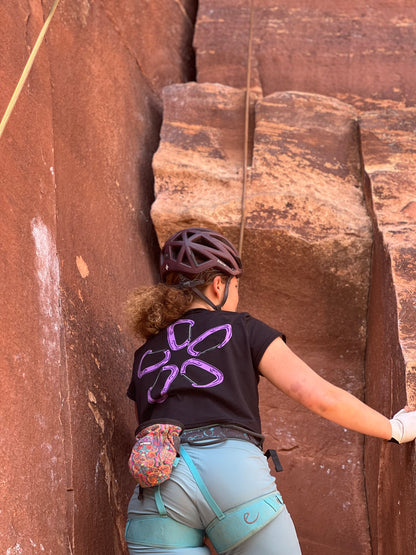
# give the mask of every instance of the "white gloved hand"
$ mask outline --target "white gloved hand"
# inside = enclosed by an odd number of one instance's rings
[[[399,443],[403,443],[413,441],[416,437],[416,411],[407,412],[405,409],[402,409],[394,415],[394,416],[390,421],[392,429],[392,439]]]

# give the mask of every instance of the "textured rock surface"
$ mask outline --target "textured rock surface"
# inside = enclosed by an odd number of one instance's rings
[[[1,273],[2,354],[0,460],[0,551],[9,555],[24,553],[95,553],[118,554],[124,552],[123,533],[127,500],[134,485],[125,465],[134,434],[134,412],[124,394],[130,378],[133,345],[125,329],[122,307],[128,289],[154,279],[156,241],[148,214],[153,197],[151,159],[157,145],[161,116],[160,90],[164,85],[193,78],[187,64],[192,57],[191,40],[195,1],[157,0],[150,2],[82,2],[61,2],[24,89],[0,142],[2,216],[0,223],[2,242]],[[1,2],[0,16],[3,26],[0,42],[0,84],[0,113],[4,111],[52,2]]]
[[[416,126],[416,110],[406,109],[387,110],[363,114],[361,118],[363,155],[368,176],[367,189],[375,231],[375,240],[372,267],[372,283],[369,310],[369,337],[367,350],[366,395],[368,402],[386,414],[393,414],[406,403],[416,409],[416,345],[415,340],[416,318],[415,298],[416,282],[416,206],[415,157],[416,143],[414,133]],[[366,444],[366,475],[373,551],[381,554],[400,553],[413,553],[416,534],[416,505],[414,495],[416,484],[416,466],[414,445],[400,446],[381,443],[369,438]]]
[[[415,104],[416,100],[416,53],[413,46],[416,40],[416,7],[406,0],[392,3],[388,0],[360,0],[353,2],[342,1],[335,3],[324,0],[283,0],[263,0],[253,2],[252,87],[267,95],[275,91],[298,90],[352,99],[364,104],[372,99],[383,98]],[[194,44],[197,58],[198,82],[217,82],[240,88],[245,88],[250,17],[248,0],[200,0]]]
[[[126,503],[132,488],[125,464],[134,426],[131,407],[124,395],[129,378],[133,345],[126,333],[120,307],[128,289],[155,278],[157,243],[149,217],[152,189],[151,157],[158,144],[163,86],[195,78],[190,44],[197,3],[193,0],[85,1],[61,3],[1,142],[1,272],[2,356],[0,459],[0,551],[7,553],[123,553],[122,538]],[[243,307],[287,332],[289,344],[323,375],[362,396],[365,296],[368,268],[368,221],[362,206],[354,111],[336,101],[308,94],[269,95],[278,90],[297,89],[336,96],[374,113],[361,114],[363,159],[368,173],[367,195],[375,233],[366,366],[366,401],[387,414],[415,398],[414,244],[416,188],[414,180],[414,110],[402,108],[415,104],[415,8],[406,1],[335,3],[326,0],[285,2],[266,0],[254,3],[252,91],[270,96],[257,105],[256,141],[250,132],[250,156],[253,166],[247,197],[247,217],[243,255],[247,271],[242,287]],[[244,95],[240,90],[207,84],[167,89],[162,146],[154,160],[158,198],[152,210],[161,241],[178,226],[195,223],[218,227],[237,244],[240,230]],[[299,528],[305,554],[369,553],[369,545],[362,480],[362,440],[295,408],[262,385],[262,412],[270,446],[278,446],[286,470],[278,481]],[[415,446],[400,447],[369,439],[365,443],[366,484],[373,553],[413,555],[415,531]],[[247,1],[200,0],[196,41],[199,80],[245,87],[249,14]],[[52,1],[1,3],[0,68],[0,114],[7,104]],[[259,266],[257,254],[267,248],[269,259]]]
[[[371,235],[361,187],[356,113],[351,107],[336,100],[314,95],[295,93],[277,93],[257,102],[251,177],[246,196],[246,219],[243,249],[244,275],[241,286],[241,306],[286,333],[290,345],[324,376],[359,396],[363,395],[363,369]],[[160,242],[180,226],[194,224],[218,227],[237,244],[240,231],[244,96],[239,90],[212,84],[185,84],[166,88],[164,94],[165,107],[160,146],[154,158],[156,201],[151,209]],[[318,544],[320,553],[370,553],[362,467],[362,438],[318,419],[263,384],[261,388],[264,426],[270,446],[278,446],[286,470],[279,483],[297,525],[305,552],[311,554]],[[311,499],[326,499],[325,504],[315,504],[313,512],[306,510]],[[240,131],[240,139],[232,139],[231,130]],[[240,152],[230,152],[230,145],[240,146]],[[325,529],[316,524],[325,521]]]
[[[54,181],[50,168],[53,168],[51,97],[48,60],[44,49],[39,54],[36,67],[4,135],[0,142],[1,178],[0,190],[2,211],[0,222],[1,244],[1,292],[0,296],[2,331],[1,335],[0,436],[0,552],[13,554],[50,552],[65,553],[67,540],[66,500],[65,409],[62,402],[65,397],[65,384],[59,363],[61,355],[61,323],[59,303],[59,264],[56,255],[56,214]],[[1,52],[10,52],[9,56],[1,56],[0,101],[2,115],[27,56],[27,42],[33,44],[42,23],[42,10],[39,2],[29,16],[27,3],[17,2],[14,10],[6,10],[4,3],[0,8],[0,17],[8,32],[1,32]],[[35,124],[27,125],[26,116],[36,110]]]
[[[366,301],[369,275],[370,227],[360,186],[357,134],[354,111],[348,106],[329,98],[295,93],[275,93],[257,103],[252,176],[247,197],[247,221],[243,254],[247,269],[243,283],[243,305],[250,310],[255,299],[256,314],[286,332],[289,345],[326,378],[362,398],[363,392],[363,356],[365,344]],[[262,399],[264,427],[271,443],[281,449],[286,471],[278,481],[296,523],[305,553],[369,553],[362,468],[362,438],[314,417],[263,384]],[[307,510],[310,499],[325,499],[325,504],[317,504],[312,512]]]
[[[161,132],[161,145],[153,159],[156,199],[152,206],[152,216],[161,244],[171,233],[172,229],[195,222],[202,226],[215,227],[219,221],[223,229],[234,228],[233,238],[237,238],[235,231],[241,219],[241,187],[244,140],[244,119],[245,95],[242,91],[221,85],[189,83],[185,85],[172,85],[164,89],[164,120]]]
[[[267,0],[253,3],[251,90],[259,97],[276,91],[295,90],[330,95],[346,101],[362,111],[362,146],[363,162],[370,177],[366,185],[367,205],[372,218],[374,237],[366,367],[366,400],[389,416],[407,401],[415,407],[415,378],[414,231],[416,192],[414,176],[414,138],[415,122],[413,110],[403,108],[415,104],[415,53],[411,46],[414,42],[416,9],[407,2],[381,2],[329,3],[324,0],[313,2],[281,2]],[[367,498],[373,553],[414,553],[415,521],[414,517],[415,453],[413,445],[399,448],[368,438],[365,443]],[[246,86],[250,17],[250,2],[235,0],[225,3],[214,0],[200,0],[195,39],[198,82],[217,82],[241,88]],[[303,220],[295,213],[290,199],[286,210],[280,209],[279,219],[262,207],[257,218],[260,225],[265,221],[282,228],[286,225],[307,229]],[[286,163],[294,176],[292,190],[308,175],[308,156],[295,168],[284,143],[280,141],[277,154],[280,159],[281,181],[287,180]],[[292,272],[296,279],[299,272],[310,272],[311,290],[322,280],[318,271],[314,273],[300,263]],[[298,306],[293,311],[302,315],[305,330],[302,350],[308,351],[307,331],[311,321]],[[273,427],[274,410],[267,398],[263,406],[267,426]],[[270,304],[253,296],[249,299],[266,314],[271,313]],[[316,513],[315,530],[321,529],[327,514]],[[321,553],[321,544],[307,544],[307,553]],[[332,148],[326,158],[322,147],[322,165],[330,169]],[[247,232],[244,258],[250,263],[248,252],[250,236]],[[269,287],[282,278],[280,273],[270,279]],[[291,306],[294,299],[288,296],[281,304]],[[255,161],[251,186],[255,186],[256,168]],[[310,489],[299,488],[299,499],[303,499],[303,492]],[[285,112],[279,112],[279,118],[286,122]],[[318,314],[324,313],[324,305],[319,305]],[[278,124],[278,134],[283,137],[282,126]],[[311,359],[320,365],[320,356]],[[328,499],[337,494],[334,487]],[[292,140],[290,150],[297,144]],[[333,342],[330,330],[329,345]]]

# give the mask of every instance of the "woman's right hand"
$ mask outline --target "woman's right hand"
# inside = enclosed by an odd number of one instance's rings
[[[392,429],[392,440],[398,443],[403,443],[413,441],[416,437],[416,411],[414,410],[412,411],[407,405],[405,408],[396,413],[390,421]]]

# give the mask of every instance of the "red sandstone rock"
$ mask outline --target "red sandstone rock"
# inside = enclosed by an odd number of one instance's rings
[[[352,108],[336,100],[313,95],[283,93],[269,96],[257,102],[251,175],[246,196],[246,218],[243,249],[244,274],[241,286],[241,309],[248,310],[286,333],[290,345],[324,376],[359,396],[363,394],[363,372],[371,233],[360,184],[360,167],[356,114]],[[234,242],[238,242],[241,218],[242,166],[244,95],[241,91],[214,84],[188,84],[170,87],[164,90],[164,117],[160,146],[154,158],[156,201],[151,209],[160,242],[183,225],[207,225],[225,232]],[[305,552],[313,553],[318,544],[320,553],[370,553],[362,467],[362,438],[315,417],[274,390],[261,386],[263,421],[269,444],[281,450],[286,471],[278,481],[295,520]],[[326,499],[310,512],[308,507],[312,499]]]
[[[193,78],[190,38],[196,2],[175,0],[138,3],[84,0],[75,4],[62,2],[0,144],[3,255],[1,259],[2,367],[0,457],[5,478],[1,478],[0,549],[10,555],[31,552],[121,553],[126,503],[133,485],[124,466],[135,425],[126,396],[133,345],[124,332],[120,307],[129,288],[153,280],[156,264],[156,245],[148,215],[153,193],[150,160],[157,145],[161,115],[159,94],[164,85]],[[294,88],[346,98],[362,109],[373,105],[379,112],[363,116],[363,154],[371,182],[367,195],[374,198],[375,241],[370,302],[366,399],[385,413],[414,398],[414,241],[415,193],[413,159],[414,111],[379,111],[377,97],[403,100],[409,105],[415,102],[414,8],[407,2],[312,2],[254,2],[252,91],[264,94]],[[289,343],[318,370],[359,395],[363,337],[361,326],[366,276],[356,289],[343,254],[355,270],[366,275],[367,232],[359,192],[354,190],[358,180],[352,111],[328,99],[289,94],[269,99],[258,111],[258,124],[244,251],[247,283],[242,286],[243,306],[288,332]],[[322,422],[262,386],[262,412],[270,446],[280,447],[285,470],[278,482],[300,529],[304,553],[367,553],[359,438]],[[159,210],[161,240],[175,225],[223,222],[221,230],[237,242],[239,234],[244,93],[223,87],[219,122],[212,123],[219,88],[206,88],[207,107],[198,89],[186,91],[191,117],[183,128],[164,129],[164,143],[155,160]],[[367,492],[373,547],[380,554],[413,554],[415,531],[414,445],[398,446],[366,439]],[[195,41],[199,80],[245,87],[248,38],[248,2],[201,0]],[[49,7],[36,0],[29,4],[19,1],[0,5],[1,34],[0,109],[3,113]],[[262,266],[254,267],[259,246],[281,255],[269,262],[276,271],[267,283],[249,280]],[[172,223],[159,205],[164,187],[176,186],[176,201],[171,201]],[[170,157],[185,157],[170,181],[164,168]],[[290,222],[292,237],[279,225],[271,242],[266,228],[284,219]],[[293,217],[299,204],[306,215],[310,201],[314,206],[310,220]],[[197,191],[186,188],[192,178],[209,201],[207,209]],[[264,210],[251,192],[254,188],[273,209]],[[349,223],[348,209],[353,213],[350,238],[341,226]],[[292,192],[296,183],[303,183],[303,197]],[[331,222],[326,230],[319,219],[320,212]],[[255,234],[250,230],[264,222],[265,232]],[[170,91],[168,109],[178,117]],[[298,113],[296,127],[284,114]],[[352,150],[349,157],[342,152],[343,140]],[[348,353],[339,347],[350,343],[356,345]],[[266,288],[274,294],[265,301]]]
[[[252,87],[266,95],[277,91],[298,90],[357,100],[361,103],[366,99],[383,98],[415,104],[416,100],[416,53],[411,45],[415,44],[416,7],[408,2],[392,2],[385,0],[360,0],[355,2],[318,0],[312,2],[305,0],[263,0],[253,2]],[[250,0],[200,0],[194,43],[197,59],[198,82],[217,82],[239,88],[244,88],[246,83],[250,12]]]
[[[406,403],[416,409],[416,344],[415,340],[416,318],[414,295],[416,284],[416,221],[413,210],[416,198],[415,165],[414,161],[416,112],[414,108],[368,112],[361,116],[363,158],[368,178],[367,185],[375,231],[375,242],[372,267],[372,283],[369,309],[369,338],[367,350],[367,399],[370,404],[385,414],[392,415]],[[373,549],[380,554],[401,553],[413,553],[416,533],[415,478],[414,445],[401,446],[383,445],[369,438],[366,444],[366,472],[371,530]]]
[[[244,92],[220,85],[190,83],[185,85],[174,85],[164,89],[164,121],[161,132],[161,145],[153,159],[156,199],[152,207],[152,217],[161,244],[178,227],[185,227],[192,222],[201,226],[218,227],[218,221],[223,230],[233,228],[233,240],[238,241],[237,227],[241,218],[241,186],[244,140],[244,119],[245,97]]]
[[[164,85],[193,78],[186,60],[192,57],[191,38],[194,1],[156,0],[149,2],[61,2],[0,143],[1,171],[1,256],[2,352],[0,460],[3,474],[0,483],[0,552],[11,555],[37,553],[120,554],[125,552],[123,536],[127,502],[134,486],[125,463],[134,438],[135,419],[132,403],[125,397],[135,345],[127,334],[122,309],[129,289],[154,280],[157,244],[148,213],[153,199],[151,157],[157,145],[161,115],[160,90]],[[2,115],[52,2],[1,2],[0,110]]]
[[[363,365],[366,329],[366,302],[368,290],[371,233],[360,184],[357,133],[354,109],[333,99],[297,93],[277,93],[257,102],[252,177],[248,194],[247,241],[243,253],[247,269],[242,291],[256,287],[256,313],[287,333],[289,345],[326,378],[360,397],[363,393]],[[279,477],[297,526],[304,553],[369,552],[362,464],[362,438],[316,418],[265,386],[262,390],[262,404],[266,431],[274,444],[288,451],[286,457],[287,475]],[[326,499],[310,513],[307,508],[310,499]],[[247,286],[249,278],[257,285]],[[260,263],[257,255],[261,251]]]
[[[10,554],[55,551],[65,553],[67,528],[66,511],[65,428],[65,389],[62,383],[59,363],[61,352],[61,324],[59,304],[59,264],[56,254],[56,215],[53,167],[51,95],[47,54],[43,48],[0,143],[1,175],[0,180],[1,208],[0,228],[2,247],[0,288],[2,332],[0,337],[2,357],[0,395],[0,455],[1,467],[0,490],[0,552]],[[26,2],[16,2],[9,11],[4,2],[0,8],[0,16],[3,26],[0,48],[5,55],[0,56],[0,110],[2,116],[28,56],[27,42],[33,44],[42,23],[42,10],[39,2],[31,11]],[[27,123],[28,114],[32,114],[32,121]]]

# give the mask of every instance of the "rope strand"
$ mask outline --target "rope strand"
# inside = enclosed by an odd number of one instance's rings
[[[252,43],[253,24],[254,0],[250,0],[249,38],[248,45],[247,74],[246,88],[245,105],[244,140],[243,171],[242,196],[241,203],[241,215],[240,232],[238,252],[241,258],[242,253],[246,212],[245,200],[247,184],[248,164],[249,125],[250,99],[251,71]]]
[[[37,40],[30,55],[17,85],[1,121],[0,126],[0,139],[21,92],[32,66],[41,44],[48,28],[57,6],[60,0],[55,0],[47,18],[45,21]]]

